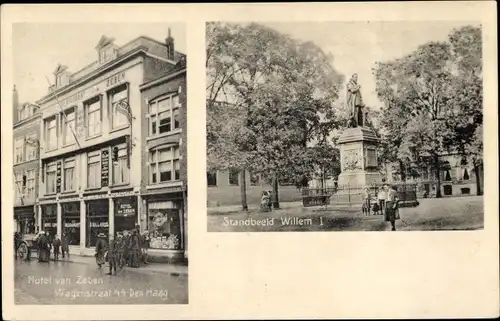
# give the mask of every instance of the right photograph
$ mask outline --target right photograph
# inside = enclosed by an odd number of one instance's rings
[[[207,22],[206,27],[206,52],[207,228],[209,232],[401,231],[477,230],[484,228],[483,192],[483,126],[482,29],[479,23],[472,21],[428,21],[402,22],[361,21],[357,22]]]

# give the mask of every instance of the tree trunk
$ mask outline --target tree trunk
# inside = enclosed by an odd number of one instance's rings
[[[275,209],[279,209],[280,207],[279,208],[278,185],[278,178],[276,174],[274,174],[272,178],[272,195],[273,199],[272,200],[273,208]]]
[[[436,190],[436,198],[440,198],[442,197],[441,192],[441,188],[440,190],[441,185],[440,170],[440,166],[439,155],[435,154],[437,155],[434,155],[434,167],[436,174],[437,183]]]
[[[246,192],[246,171],[243,169],[240,173],[240,186],[241,198],[242,210],[244,211],[248,211],[247,197]]]
[[[477,195],[483,195],[483,193],[481,188],[481,184],[480,169],[479,165],[474,159],[473,163],[474,167],[474,171],[476,178],[476,187]]]
[[[404,163],[400,159],[399,163],[400,171],[401,181],[404,182],[406,181],[406,168]]]

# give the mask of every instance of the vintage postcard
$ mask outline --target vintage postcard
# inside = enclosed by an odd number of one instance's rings
[[[208,22],[206,29],[207,184],[208,231],[378,231],[475,230],[484,228],[483,97],[483,46],[482,27],[479,21],[423,21],[414,22],[401,21],[319,22],[254,22],[242,23]]]
[[[13,166],[13,191],[15,304],[188,304],[188,277],[186,243],[187,206],[186,91],[186,37],[184,24],[166,24],[85,24],[17,23],[12,26],[13,74],[12,100],[14,161]]]

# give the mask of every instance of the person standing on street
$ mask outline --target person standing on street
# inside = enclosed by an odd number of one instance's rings
[[[50,251],[49,248],[49,243],[46,235],[44,231],[41,231],[37,239],[38,249],[38,261],[41,262],[49,262]]]
[[[125,263],[124,255],[125,249],[125,245],[124,238],[121,232],[118,232],[117,235],[115,242],[116,252],[116,262],[117,266],[121,269],[124,267]]]
[[[62,256],[63,260],[65,258],[65,254],[67,254],[68,259],[70,257],[69,250],[69,241],[68,237],[66,233],[63,233],[61,239],[61,248]]]
[[[379,190],[378,193],[377,197],[379,205],[381,216],[384,212],[385,214],[385,209],[388,187],[385,183]]]
[[[113,275],[113,271],[114,271],[114,275],[116,275],[117,265],[117,248],[118,250],[117,244],[118,246],[117,241],[116,239],[112,239],[110,238],[109,242],[107,260],[109,264],[109,271],[106,275]]]
[[[130,231],[126,230],[124,231],[123,232],[123,258],[125,265],[130,266],[130,249],[129,251],[130,245]]]
[[[104,233],[99,233],[98,236],[95,247],[96,252],[95,254],[96,260],[96,262],[99,268],[105,263],[105,259],[104,257],[107,247],[106,241],[104,240],[106,236],[105,235]]]
[[[364,192],[363,199],[363,203],[362,210],[366,216],[369,216],[370,214],[371,209],[370,198],[371,198],[370,191],[368,187],[365,187]]]
[[[144,231],[141,237],[141,249],[142,261],[144,264],[148,264],[148,257],[149,239],[149,233],[148,231]]]
[[[54,251],[54,260],[57,261],[58,261],[61,247],[61,241],[58,235],[55,235],[54,239],[52,243]]]
[[[393,187],[388,190],[386,202],[385,221],[391,221],[392,231],[396,231],[395,222],[396,220],[400,219],[399,212],[398,203],[399,201],[397,193],[397,186],[391,186]]]
[[[130,263],[129,261],[130,267],[137,268],[139,267],[139,263],[140,243],[140,239],[138,233],[136,229],[133,229],[131,237],[130,235],[129,247]]]

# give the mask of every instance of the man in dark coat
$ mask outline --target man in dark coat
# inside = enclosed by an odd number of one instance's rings
[[[148,258],[149,238],[149,232],[145,230],[141,236],[141,251],[142,261],[144,264],[148,264]]]
[[[126,246],[124,238],[121,232],[120,231],[117,235],[115,242],[116,250],[116,262],[118,267],[123,268],[125,263],[125,260],[124,255]]]
[[[118,241],[115,239],[110,239],[108,249],[108,253],[107,258],[109,265],[109,271],[106,275],[113,275],[113,271],[114,271],[114,275],[116,275],[117,263],[117,259]]]
[[[60,252],[61,245],[61,241],[58,235],[57,234],[52,242],[53,247],[54,251],[54,260],[58,261]]]
[[[69,239],[66,233],[63,233],[61,238],[61,242],[62,258],[65,258],[65,254],[67,254],[68,259],[70,257],[69,250]]]
[[[135,229],[134,229],[131,236],[130,237],[129,243],[130,263],[129,261],[130,267],[136,268],[139,267],[139,260],[140,246],[140,238],[137,230]]]
[[[45,232],[41,231],[37,239],[38,249],[38,261],[41,262],[49,262],[49,254],[50,256],[49,247],[49,243],[46,235]]]
[[[107,249],[107,245],[105,240],[104,240],[106,236],[105,235],[104,233],[99,233],[95,248],[96,252],[95,254],[96,260],[96,262],[99,268],[105,263],[105,259],[104,256]]]
[[[131,235],[130,231],[126,230],[124,231],[123,232],[123,259],[125,264],[129,266],[130,266],[130,244],[129,246]]]

